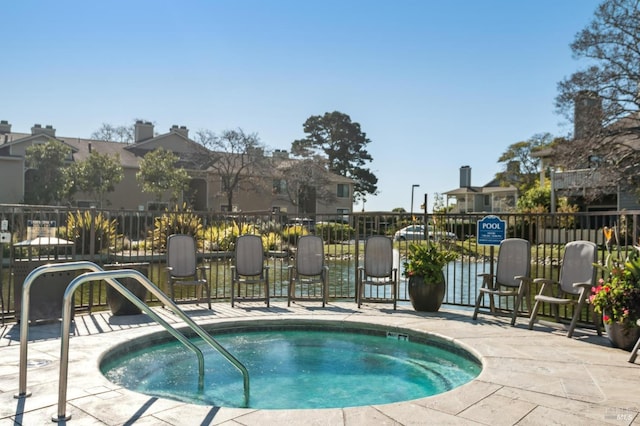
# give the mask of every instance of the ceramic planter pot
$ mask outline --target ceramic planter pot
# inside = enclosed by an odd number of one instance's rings
[[[607,336],[611,342],[613,347],[622,349],[627,351],[631,351],[637,341],[640,337],[640,328],[631,324],[627,325],[618,323],[605,324],[604,325]]]
[[[431,283],[426,283],[423,277],[413,276],[409,278],[408,288],[411,304],[416,311],[435,312],[439,310],[444,298],[446,287],[444,274],[443,273],[439,282]]]

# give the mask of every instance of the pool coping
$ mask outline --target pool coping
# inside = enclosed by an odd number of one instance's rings
[[[439,336],[471,351],[482,361],[483,370],[475,380],[442,394],[410,401],[373,406],[303,410],[264,410],[203,406],[155,398],[133,392],[113,384],[98,372],[100,355],[118,343],[161,330],[142,316],[112,317],[105,312],[76,316],[70,350],[67,414],[73,415],[68,424],[218,424],[227,423],[253,425],[292,423],[301,424],[422,424],[426,423],[475,424],[538,424],[559,423],[604,424],[629,424],[640,422],[637,395],[631,391],[640,381],[640,365],[627,363],[628,352],[609,347],[608,340],[588,330],[579,329],[573,339],[567,339],[562,329],[542,324],[529,331],[523,318],[514,328],[508,325],[509,318],[481,315],[477,321],[471,320],[471,311],[446,308],[435,314],[416,313],[410,307],[400,306],[396,312],[387,307],[365,306],[358,310],[354,303],[343,302],[331,303],[324,309],[313,303],[282,306],[276,302],[269,309],[259,304],[231,308],[226,304],[214,304],[212,312],[192,304],[184,308],[195,321],[202,324],[243,322],[257,320],[285,320],[293,318],[355,323],[410,330]],[[13,399],[18,387],[18,344],[15,325],[4,325],[0,349],[6,364],[0,368],[0,423],[10,421],[19,424],[43,424],[56,413],[58,392],[59,324],[30,326],[29,360],[46,361],[45,365],[28,369],[27,389],[34,394],[30,398]],[[164,309],[157,307],[156,312],[175,324],[179,322],[175,316]]]
[[[471,381],[478,377],[483,367],[481,358],[477,352],[448,338],[433,333],[419,332],[409,328],[348,321],[343,319],[339,321],[328,319],[321,320],[310,318],[278,319],[250,319],[221,321],[202,324],[202,328],[217,339],[223,336],[239,333],[294,331],[343,333],[370,336],[385,340],[403,340],[419,345],[430,346],[447,352],[475,366],[477,373],[462,383],[450,384],[452,388],[421,397],[377,403],[382,404],[401,402],[418,399],[450,391]],[[188,350],[183,346],[167,330],[158,330],[134,339],[128,339],[109,348],[102,352],[98,360],[99,369],[102,373],[104,364],[117,363],[117,359],[123,357],[128,358],[132,352],[139,352],[155,346],[170,343],[184,353],[189,354]],[[185,336],[191,339],[198,339],[198,333],[186,326],[176,327],[176,329]],[[312,409],[316,407],[279,407],[267,409]],[[187,357],[190,366],[197,365],[197,357]],[[241,384],[242,372],[235,370],[239,374],[231,379]],[[251,376],[250,392],[253,391],[253,376]],[[170,392],[170,389],[164,389],[157,394]],[[154,392],[142,392],[152,396]],[[254,406],[250,409],[266,409]],[[318,408],[342,408],[338,407],[317,407]],[[202,402],[192,402],[202,406]],[[209,360],[205,359],[204,368]],[[232,349],[231,355],[236,355]],[[203,348],[208,345],[202,343]],[[122,385],[130,389],[130,386]]]

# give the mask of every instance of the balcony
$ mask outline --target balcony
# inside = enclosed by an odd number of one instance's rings
[[[579,170],[574,170],[559,172],[554,172],[552,175],[553,182],[552,183],[553,188],[557,190],[575,190],[579,189],[605,187],[610,186],[599,171],[592,169],[577,169]]]

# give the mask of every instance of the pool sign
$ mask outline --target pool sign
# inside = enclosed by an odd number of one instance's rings
[[[506,237],[506,222],[494,215],[489,215],[481,219],[477,224],[477,244],[481,245],[498,246]]]

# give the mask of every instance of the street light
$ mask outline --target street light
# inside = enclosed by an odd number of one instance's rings
[[[414,190],[415,188],[421,186],[418,184],[413,184],[412,186],[411,195],[411,199],[410,214],[412,223],[414,221],[413,216],[413,208],[414,194]]]

